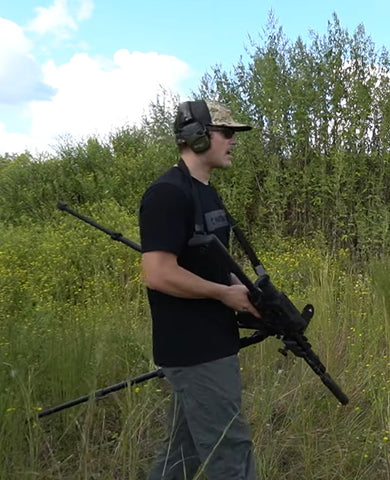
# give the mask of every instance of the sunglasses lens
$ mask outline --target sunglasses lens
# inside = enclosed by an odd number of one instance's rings
[[[221,133],[225,139],[230,139],[234,136],[235,132],[233,129],[229,128],[219,128],[215,127],[217,128],[212,128],[211,131],[215,131]]]

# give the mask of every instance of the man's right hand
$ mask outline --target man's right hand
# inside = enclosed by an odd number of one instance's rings
[[[247,312],[252,314],[257,318],[262,319],[260,314],[250,301],[248,297],[249,292],[246,286],[242,284],[234,284],[221,289],[221,293],[218,299],[226,305],[231,308],[237,311]]]

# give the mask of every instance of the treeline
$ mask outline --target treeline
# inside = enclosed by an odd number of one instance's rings
[[[378,50],[361,25],[352,35],[340,25],[338,18],[334,15],[324,36],[313,33],[306,44],[300,37],[294,42],[289,41],[271,15],[260,42],[252,41],[250,59],[246,64],[240,60],[231,73],[216,66],[204,77],[194,97],[213,98],[228,104],[236,117],[253,125],[253,131],[238,136],[233,168],[226,172],[218,172],[213,179],[230,210],[252,237],[289,236],[321,239],[330,249],[349,248],[357,255],[382,254],[389,248],[390,194],[390,60],[386,49]],[[56,154],[48,158],[34,158],[29,154],[0,157],[0,221],[6,224],[17,224],[28,220],[45,221],[54,215],[56,200],[61,199],[73,205],[101,204],[107,200],[114,201],[132,213],[136,213],[143,190],[161,172],[178,159],[170,128],[176,100],[166,95],[151,106],[150,115],[139,128],[123,128],[103,139],[91,138],[79,143],[68,142],[58,146]]]

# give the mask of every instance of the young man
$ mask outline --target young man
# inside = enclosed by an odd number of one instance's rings
[[[228,247],[230,228],[224,208],[215,190],[208,183],[212,169],[231,166],[236,132],[250,130],[250,126],[235,122],[226,108],[220,104],[200,100],[179,104],[174,129],[181,156],[180,161],[149,187],[143,197],[139,215],[142,250],[142,264],[151,309],[153,325],[153,350],[155,363],[161,366],[174,392],[168,434],[165,445],[148,480],[191,480],[201,467],[209,480],[255,480],[256,476],[249,429],[241,413],[241,383],[238,359],[239,337],[235,311],[247,311],[259,318],[258,312],[249,301],[246,286],[232,282],[230,273],[224,265],[218,265],[202,249],[190,246],[189,242],[194,234],[213,233]]]

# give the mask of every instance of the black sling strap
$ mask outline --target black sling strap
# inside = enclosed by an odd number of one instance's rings
[[[195,234],[199,234],[202,235],[206,234],[204,226],[203,215],[199,196],[195,187],[194,188],[193,179],[188,168],[183,159],[180,159],[177,165],[178,168],[183,172],[190,183],[191,188],[191,192],[193,200],[194,210],[195,214],[194,215],[194,226]]]
[[[221,199],[217,191],[212,187],[216,193],[220,202],[221,206],[225,212],[227,220],[235,236],[242,247],[250,262],[254,270],[259,277],[267,274],[264,268],[249,242],[235,220],[230,214]],[[183,159],[180,159],[177,166],[186,176],[191,181],[191,190],[195,212],[195,220],[194,224],[195,234],[205,235],[206,231],[204,227],[203,215],[199,195],[196,188],[194,186],[193,179],[189,170]]]

